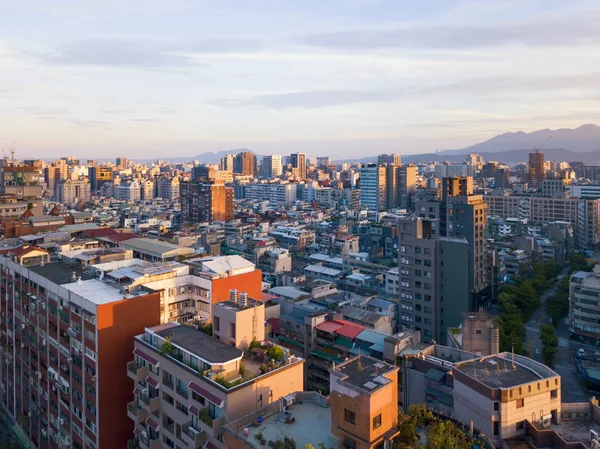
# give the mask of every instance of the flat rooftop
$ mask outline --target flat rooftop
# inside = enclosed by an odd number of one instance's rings
[[[337,374],[340,378],[340,382],[344,382],[361,389],[369,393],[374,392],[392,381],[382,375],[399,369],[398,368],[373,358],[364,356],[359,356],[337,366],[332,372],[335,376]]]
[[[93,279],[93,276],[83,271],[83,267],[79,264],[69,264],[59,261],[60,262],[55,262],[29,267],[29,270],[50,281],[58,285],[68,284],[74,282],[79,276],[83,280]]]
[[[475,379],[485,385],[491,388],[509,388],[539,380],[543,378],[531,369],[515,362],[516,369],[512,369],[512,360],[494,356],[491,357],[481,358],[463,362],[455,366],[455,370],[459,371]]]
[[[582,419],[580,420],[577,419],[573,420],[562,420],[560,424],[553,424],[551,429],[558,433],[566,442],[580,442],[589,444],[589,440],[590,430],[593,430],[599,434],[600,434],[600,425],[591,419]]]
[[[332,446],[330,438],[331,428],[331,410],[311,402],[304,402],[300,404],[296,403],[288,407],[288,412],[295,421],[291,424],[286,424],[285,420],[286,416],[283,412],[278,412],[266,418],[258,428],[249,425],[249,431],[248,440],[259,446],[260,444],[255,437],[260,431],[263,435],[263,437],[267,442],[271,441],[284,440],[285,437],[295,440],[297,448],[301,449],[310,444],[317,448],[320,443],[324,443],[327,449],[338,446]]]
[[[90,279],[78,281],[63,285],[64,288],[81,297],[92,302],[97,305],[101,305],[124,300],[125,298],[134,296],[128,293],[126,294],[121,293],[120,289],[116,288],[97,279]]]
[[[171,327],[161,326],[155,333],[163,338],[170,337],[173,344],[192,353],[209,362],[214,363],[225,363],[242,356],[242,351],[232,346],[226,344],[217,339],[205,334],[201,331],[188,326],[175,324]]]
[[[258,306],[263,305],[263,301],[255,300],[247,297],[245,306],[243,306],[240,300],[235,301],[231,300],[215,304],[215,307],[223,307],[233,311],[239,311],[244,310]]]

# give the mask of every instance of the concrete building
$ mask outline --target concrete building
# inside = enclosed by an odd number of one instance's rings
[[[297,169],[299,180],[303,180],[307,179],[307,174],[306,153],[293,153],[290,157],[290,161],[292,168]]]
[[[481,356],[487,356],[499,353],[499,329],[493,318],[484,312],[470,314],[464,314],[464,319],[461,328],[448,328],[447,341],[448,346],[463,350]]]
[[[570,180],[559,178],[552,178],[548,179],[544,179],[541,185],[542,195],[547,197],[565,198],[566,185],[570,184]]]
[[[116,188],[116,199],[123,201],[135,203],[141,199],[141,188],[139,182],[136,180],[128,180],[120,183]]]
[[[90,186],[91,190],[95,192],[101,188],[104,184],[112,182],[113,171],[113,167],[88,167],[88,177],[90,181]]]
[[[57,201],[63,204],[72,204],[77,202],[90,200],[91,196],[91,188],[88,179],[75,180],[67,179],[59,182],[56,186],[55,192]]]
[[[248,294],[244,292],[238,293],[237,289],[230,292],[230,300],[216,304],[213,309],[213,336],[223,342],[242,350],[247,350],[252,341],[261,342],[265,340],[265,305],[260,301],[248,298]]]
[[[278,204],[282,203],[287,204],[293,204],[297,199],[297,184],[284,182],[273,182],[271,183],[261,182],[249,183],[245,185],[245,199],[256,201],[264,201],[266,200],[274,204]]]
[[[141,180],[140,183],[140,190],[141,200],[148,201],[154,199],[154,184],[151,180],[147,179],[145,180]]]
[[[457,327],[462,321],[462,312],[473,311],[468,281],[470,262],[468,242],[464,239],[442,237],[436,238],[434,234],[439,222],[435,220],[415,219],[402,219],[399,223],[399,238],[400,252],[398,261],[399,281],[399,324],[411,326],[422,332],[423,340],[429,342],[433,340],[440,342],[445,341],[448,327]]]
[[[401,166],[401,156],[398,154],[379,154],[377,160],[377,165],[393,165],[398,167]]]
[[[128,365],[128,374],[134,383],[134,398],[125,408],[135,427],[131,435],[139,446],[146,449],[181,447],[187,449],[196,449],[201,447],[225,449],[224,424],[257,411],[270,404],[279,404],[279,399],[303,388],[303,370],[304,360],[285,351],[281,361],[267,360],[263,352],[246,356],[237,348],[219,341],[191,327],[170,323],[148,328],[134,339],[133,360]]]
[[[596,266],[593,272],[577,272],[572,274],[570,281],[570,288],[569,329],[571,336],[580,337],[595,344],[600,340],[600,266]]]
[[[257,160],[255,154],[251,152],[241,152],[234,157],[233,164],[233,172],[238,174],[252,176],[250,177],[255,177],[257,173]]]
[[[282,160],[281,155],[270,155],[263,157],[260,169],[260,176],[264,178],[271,179],[276,178],[282,175]]]
[[[160,177],[156,182],[157,193],[157,197],[167,200],[172,201],[178,200],[180,197],[180,181],[178,177]]]
[[[331,415],[331,434],[339,443],[338,448],[371,449],[385,446],[397,434],[398,414],[397,410],[398,396],[398,367],[385,363],[373,358],[359,356],[336,366],[331,371],[331,391],[330,395]]]
[[[405,165],[397,168],[397,179],[396,183],[397,195],[397,207],[404,209],[408,209],[413,206],[414,196],[416,193],[416,187],[417,183],[416,179],[418,171],[418,167],[411,165]]]
[[[0,301],[2,327],[0,379],[0,396],[4,409],[20,427],[21,431],[34,447],[85,447],[107,449],[126,446],[134,427],[126,418],[126,405],[133,397],[129,382],[123,370],[114,368],[125,366],[133,349],[133,337],[143,331],[144,327],[158,324],[160,303],[158,292],[141,289],[133,293],[123,292],[117,285],[104,281],[78,265],[57,262],[33,265],[15,263],[8,254],[0,257],[0,282],[2,293]]]
[[[210,184],[190,182],[181,184],[181,212],[183,224],[190,224],[211,223],[214,221],[221,221],[225,222],[234,219],[233,188],[220,184]]]
[[[387,209],[387,182],[386,167],[372,164],[360,168],[360,207],[379,212]]]
[[[469,268],[469,287],[471,294],[469,311],[490,301],[487,280],[487,238],[486,240],[488,207],[482,195],[473,195],[473,180],[470,176],[461,178],[443,178],[442,183],[442,200],[433,202],[423,201],[417,203],[417,213],[419,217],[439,219],[439,230],[437,235],[442,237],[463,238],[468,242],[470,259]]]
[[[542,188],[542,183],[545,178],[544,158],[544,154],[538,151],[529,153],[529,160],[527,177],[527,181],[531,187],[536,188]]]

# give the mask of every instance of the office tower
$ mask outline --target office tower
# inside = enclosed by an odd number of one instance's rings
[[[221,221],[225,222],[234,219],[233,188],[220,184],[210,184],[190,182],[181,184],[181,205],[182,223],[188,224],[211,223],[214,221]]]
[[[473,195],[473,180],[470,176],[461,178],[443,178],[442,183],[442,197],[440,201],[419,201],[416,205],[416,211],[419,217],[439,219],[440,223],[438,235],[442,237],[454,237],[465,238],[469,244],[470,254],[469,286],[471,293],[471,302],[468,309],[461,312],[472,311],[489,300],[487,293],[487,243],[486,238],[487,212],[487,204],[484,200],[482,195]]]
[[[117,157],[116,159],[116,163],[115,165],[119,168],[126,169],[128,166],[128,159],[125,157]]]
[[[471,298],[469,286],[469,272],[470,262],[468,242],[463,238],[436,237],[436,229],[439,225],[439,220],[404,218],[399,221],[398,226],[399,256],[398,265],[400,292],[399,296],[400,324],[414,327],[420,331],[425,341],[445,342],[448,327],[457,327],[462,321],[461,312],[469,310],[469,303]]]
[[[127,418],[127,403],[133,399],[131,384],[123,368],[131,359],[134,336],[144,332],[145,328],[159,324],[160,292],[139,289],[133,294],[79,266],[62,262],[50,262],[47,251],[30,247],[30,251],[20,253],[18,262],[9,255],[0,256],[0,272],[2,324],[0,377],[3,408],[35,447],[44,448],[79,447],[104,449],[125,448],[134,428]]]
[[[255,177],[257,173],[257,163],[256,156],[251,152],[243,152],[236,155],[234,159],[234,167],[233,172],[239,174]]]
[[[379,166],[374,164],[370,164],[360,168],[360,207],[369,209],[375,211],[383,211],[387,209],[387,192],[386,183],[387,175],[385,166]]]
[[[261,165],[260,176],[264,178],[272,179],[281,176],[282,172],[282,159],[280,155],[270,155],[264,157]]]
[[[495,184],[495,188],[499,189],[503,189],[510,188],[509,171],[507,168],[497,168],[494,178]]]
[[[88,179],[75,180],[67,179],[58,183],[56,187],[56,195],[57,201],[63,204],[72,204],[79,201],[88,201],[91,197],[91,188]]]
[[[401,164],[401,158],[399,154],[382,154],[378,156],[377,163],[379,165],[389,165],[400,166]]]
[[[527,180],[531,188],[540,188],[542,184],[543,179],[545,179],[544,158],[544,154],[538,151],[529,153],[529,158],[528,173]]]
[[[217,170],[215,166],[209,165],[197,165],[192,168],[192,180],[196,182],[201,182],[208,183],[215,182],[217,177]]]
[[[292,168],[298,169],[298,175],[301,180],[305,180],[307,176],[306,159],[306,153],[295,153],[290,155]]]
[[[417,181],[416,181],[418,170],[417,166],[409,165],[405,165],[397,168],[397,180],[396,185],[397,193],[396,197],[398,207],[404,209],[410,209],[413,205],[413,198],[416,192]]]
[[[398,171],[399,167],[391,164],[385,165],[384,163],[383,167],[385,167],[386,173],[386,192],[387,198],[386,200],[388,209],[394,208],[398,206],[399,201],[398,197],[398,193],[399,193],[397,184],[398,180]]]
[[[229,154],[221,158],[220,165],[220,170],[233,172],[234,170],[234,162],[235,156],[231,154]]]
[[[100,189],[104,184],[108,182],[112,182],[113,171],[113,167],[90,167],[88,170],[88,176],[90,181],[90,185],[91,191],[96,191]]]

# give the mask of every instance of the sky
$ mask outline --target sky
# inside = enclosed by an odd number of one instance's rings
[[[123,156],[142,159],[192,155],[246,147],[260,154],[287,154],[300,150],[310,155],[347,159],[387,152],[410,154],[466,147],[504,132],[600,124],[600,5],[597,0],[287,0],[0,0],[0,146],[15,144],[17,157],[56,157],[70,155],[91,159]]]

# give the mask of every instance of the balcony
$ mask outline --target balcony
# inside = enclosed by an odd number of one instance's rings
[[[159,410],[161,401],[159,396],[153,397],[148,397],[150,396],[143,394],[145,395],[140,395],[140,401],[143,409],[151,413],[155,412],[155,411]]]
[[[139,365],[134,361],[127,363],[127,373],[130,378],[137,382],[144,381],[148,374],[148,367]]]
[[[134,421],[134,423],[140,423],[145,421],[148,416],[148,411],[139,407],[138,406],[135,400],[128,404],[128,412],[127,410],[128,417]]]
[[[140,448],[145,449],[162,449],[162,444],[160,440],[160,436],[158,435],[157,434],[156,439],[152,439],[149,437],[142,437],[141,435],[138,441]]]
[[[191,421],[190,421],[184,425],[184,431],[181,438],[184,441],[190,446],[195,449],[201,448],[206,442],[207,438],[207,432],[197,429],[193,427]]]

